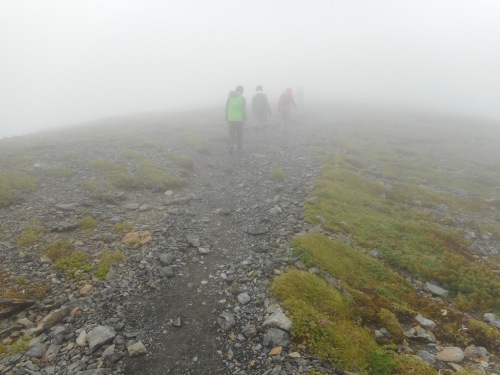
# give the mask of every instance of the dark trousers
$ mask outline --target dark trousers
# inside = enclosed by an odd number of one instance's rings
[[[229,122],[229,140],[230,152],[233,152],[235,150],[239,152],[242,150],[243,138],[243,122]]]

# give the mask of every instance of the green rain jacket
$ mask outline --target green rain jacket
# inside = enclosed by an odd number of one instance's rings
[[[226,120],[229,122],[242,122],[246,121],[246,101],[244,97],[240,95],[236,92],[231,92],[228,99],[226,103]]]

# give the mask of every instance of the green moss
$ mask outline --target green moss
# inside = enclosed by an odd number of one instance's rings
[[[73,177],[76,173],[73,169],[69,168],[61,167],[52,167],[43,172],[45,175],[50,177],[61,178],[68,178]]]
[[[392,342],[397,343],[401,342],[404,338],[404,331],[395,314],[391,311],[385,308],[381,308],[378,315],[380,326],[386,328],[393,337]]]
[[[354,322],[350,320],[349,302],[345,300],[339,292],[331,288],[326,282],[316,275],[297,270],[292,270],[275,279],[271,288],[273,294],[282,301],[294,325],[293,333],[297,340],[301,341],[316,355],[321,359],[330,361],[343,368],[353,368],[362,373],[367,373],[370,366],[370,359],[369,354],[377,351],[378,347],[369,330],[359,326]]]
[[[210,153],[209,149],[207,148],[206,144],[202,139],[198,137],[193,135],[188,135],[190,136],[185,137],[184,141],[188,146],[192,147],[198,152],[205,155],[209,155]]]
[[[84,187],[88,190],[93,191],[97,189],[98,185],[98,181],[95,179],[89,179],[84,182]]]
[[[142,160],[143,158],[143,157],[139,152],[132,150],[126,150],[122,152],[121,156],[126,159],[138,160]]]
[[[26,226],[21,233],[17,235],[16,240],[16,245],[19,247],[30,247],[38,243],[42,243],[42,236],[46,231],[46,229],[40,221],[35,220],[31,224]]]
[[[37,181],[35,178],[25,174],[19,173],[0,172],[0,207],[6,207],[16,202],[16,194],[19,192],[29,192],[34,191],[37,187]]]
[[[89,255],[81,251],[77,250],[71,250],[73,251],[68,251],[65,255],[60,257],[53,263],[53,267],[63,271],[70,277],[78,279],[77,273],[85,272],[89,272],[95,269],[89,262],[91,260]]]
[[[390,295],[392,300],[403,301],[410,296],[414,295],[412,288],[406,281],[390,268],[386,266],[379,260],[368,256],[356,249],[348,246],[339,241],[334,241],[319,233],[311,233],[309,234],[295,237],[292,242],[292,246],[298,251],[305,254],[306,259],[314,264],[319,265],[327,272],[343,282],[347,287],[355,289],[361,289],[381,298],[385,295]]]
[[[0,267],[0,297],[10,299],[10,298],[19,299],[41,299],[45,297],[50,290],[50,286],[46,284],[38,282],[35,282],[25,277],[11,274]]]
[[[78,226],[83,230],[87,232],[91,232],[92,231],[98,226],[99,222],[97,219],[89,215],[88,215],[86,216],[85,216],[79,220],[78,221]]]
[[[67,254],[69,254],[71,247],[71,242],[58,241],[46,245],[43,250],[43,253],[53,262],[63,257],[67,256]]]
[[[139,187],[141,183],[140,180],[129,172],[126,167],[112,161],[106,160],[97,160],[92,163],[92,166],[108,178],[114,186],[126,189],[134,189]]]
[[[174,163],[180,167],[184,168],[188,170],[192,170],[194,167],[194,163],[192,159],[190,157],[183,155],[176,154],[172,152],[168,152],[167,155]]]
[[[129,232],[133,229],[133,225],[127,222],[118,222],[120,223],[116,223],[113,227],[113,230],[116,232]]]
[[[468,329],[468,334],[475,338],[475,346],[482,346],[496,350],[500,350],[500,332],[499,330],[484,322],[475,319],[471,319],[466,322],[466,326]]]
[[[96,276],[101,280],[105,279],[112,265],[119,262],[123,260],[124,256],[120,251],[114,252],[106,251],[101,254],[99,264],[97,268]]]
[[[395,374],[399,374],[403,375],[405,374],[420,375],[436,375],[439,373],[431,365],[423,360],[416,357],[404,354],[393,354],[393,359],[395,363],[397,369]]]
[[[169,174],[165,172],[157,165],[152,162],[145,162],[139,167],[138,174],[140,178],[142,183],[146,186],[150,188],[157,189],[162,189],[177,188],[183,185],[184,181],[180,178],[176,176]]]
[[[29,343],[32,339],[28,337],[22,337],[20,338],[19,338],[13,343],[9,345],[1,345],[0,348],[0,353],[10,354],[10,355],[21,352],[26,352],[29,348]]]
[[[306,204],[304,210],[306,220],[318,225],[318,215],[325,218],[323,226],[332,231],[350,235],[361,246],[368,249],[375,248],[384,255],[385,261],[397,269],[401,269],[423,280],[435,280],[441,284],[455,296],[461,295],[458,302],[463,309],[474,305],[483,309],[491,308],[500,310],[500,299],[495,297],[500,295],[500,288],[495,281],[492,268],[484,261],[478,260],[472,263],[468,255],[467,244],[458,232],[442,228],[429,213],[413,210],[404,203],[394,200],[393,191],[386,188],[383,184],[366,179],[354,171],[355,167],[349,164],[341,155],[337,155],[326,165],[313,195],[319,197],[319,203],[312,205]],[[488,292],[490,298],[482,298],[471,289],[474,285],[477,290]]]
[[[274,182],[282,182],[285,178],[285,173],[282,168],[276,167],[274,167],[270,169],[269,174],[269,179]]]
[[[76,160],[80,159],[81,155],[82,154],[78,151],[72,151],[63,155],[62,160]]]

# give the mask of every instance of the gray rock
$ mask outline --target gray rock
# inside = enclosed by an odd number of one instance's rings
[[[49,346],[49,347],[45,353],[45,360],[49,362],[50,362],[55,359],[59,352],[62,347],[62,345],[57,345],[53,344]]]
[[[169,266],[165,267],[161,267],[160,270],[160,274],[162,277],[166,277],[169,278],[175,276],[175,272],[173,268]]]
[[[436,353],[436,359],[440,361],[449,362],[459,363],[463,361],[464,357],[464,353],[461,348],[455,347],[447,347]]]
[[[252,324],[245,326],[242,330],[242,334],[247,338],[252,338],[256,336],[257,336],[257,329],[255,325],[253,324]]]
[[[76,372],[76,375],[103,375],[105,374],[105,370],[101,368],[97,369],[90,369]]]
[[[278,310],[271,314],[271,316],[264,321],[263,326],[264,327],[271,327],[278,328],[285,331],[289,331],[291,330],[293,325],[292,324],[291,320],[286,317],[284,313],[280,310]]]
[[[441,287],[430,282],[426,282],[425,285],[426,290],[433,294],[433,295],[445,297],[448,295],[448,291]]]
[[[127,346],[127,350],[130,357],[134,357],[146,354],[148,352],[147,349],[144,344],[140,341],[137,342],[131,345]]]
[[[197,248],[201,246],[200,240],[198,236],[194,235],[187,235],[187,240],[192,246]]]
[[[497,328],[500,329],[500,319],[496,314],[492,313],[485,313],[484,316],[483,315],[485,321]]]
[[[235,321],[234,315],[227,312],[222,312],[217,319],[217,322],[222,329],[227,330],[228,330],[234,326],[236,322]]]
[[[64,307],[56,310],[51,311],[48,315],[44,317],[37,327],[35,333],[39,334],[46,330],[51,328],[54,326],[67,316],[69,315],[70,310],[68,307]]]
[[[424,329],[424,328],[418,326],[413,328],[412,328],[404,332],[404,335],[408,338],[414,340],[418,340],[424,342],[431,343],[435,343],[436,339],[433,333]]]
[[[484,360],[488,360],[489,358],[489,353],[486,348],[482,347],[477,347],[473,345],[471,345],[466,348],[464,352],[464,356],[469,359],[476,361]]]
[[[47,345],[42,343],[37,343],[29,348],[29,350],[25,353],[26,358],[35,358],[39,359],[43,357],[47,349]]]
[[[116,337],[116,333],[113,327],[109,326],[98,326],[93,329],[88,333],[87,338],[91,352],[106,344],[112,341]]]
[[[171,253],[162,253],[160,254],[159,255],[159,259],[160,263],[164,266],[165,266],[171,265],[175,258],[173,254]]]
[[[254,235],[262,235],[268,233],[269,230],[265,227],[261,226],[252,225],[248,227],[246,232],[249,234]]]
[[[132,202],[130,203],[126,204],[122,207],[125,209],[130,210],[136,210],[141,206],[137,203]]]
[[[102,354],[102,358],[106,360],[109,360],[113,355],[115,351],[115,345],[113,344],[107,347]]]
[[[420,350],[418,353],[419,356],[424,360],[430,364],[434,365],[435,364],[437,360],[435,355],[429,352],[424,350]]]
[[[284,331],[277,328],[272,328],[268,329],[264,336],[263,341],[263,345],[267,347],[271,345],[278,346],[288,346],[290,342],[290,337],[288,333]]]
[[[243,292],[238,295],[237,298],[240,304],[244,305],[250,302],[251,298],[247,292]]]
[[[422,326],[426,328],[430,328],[432,329],[436,327],[436,323],[433,321],[422,316],[423,315],[418,314],[415,318],[416,321]]]

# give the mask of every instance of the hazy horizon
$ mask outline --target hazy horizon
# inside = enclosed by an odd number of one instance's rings
[[[500,24],[497,19],[500,12],[500,2],[492,0],[466,1],[387,1],[286,1],[239,3],[223,0],[215,5],[193,1],[70,1],[5,1],[0,2],[0,45],[2,52],[0,63],[0,138],[8,136],[129,114],[172,111],[222,106],[229,90],[242,84],[248,101],[261,83],[274,104],[285,87],[304,88],[306,101],[356,102],[425,108],[430,110],[500,119]]]

